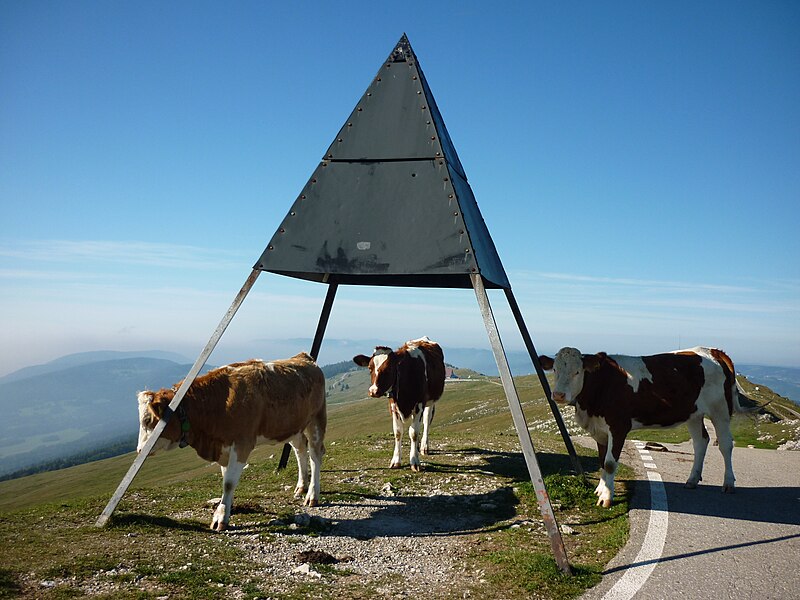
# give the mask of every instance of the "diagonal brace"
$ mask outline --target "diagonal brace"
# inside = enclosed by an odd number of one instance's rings
[[[518,395],[510,370],[497,326],[482,279],[481,274],[472,274],[471,278],[490,342],[500,374],[500,376],[534,489],[542,518],[550,541],[555,560],[560,570],[566,574],[572,574],[561,535],[544,482]]]
[[[213,334],[180,386],[169,406],[169,410],[165,412],[165,417],[160,420],[119,485],[105,508],[96,521],[95,526],[100,527],[105,525],[152,450],[171,417],[183,399],[190,386],[194,381],[210,356],[222,335],[236,313],[261,272],[254,268]]]

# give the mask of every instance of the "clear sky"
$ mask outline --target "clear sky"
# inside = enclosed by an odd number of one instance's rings
[[[800,8],[798,2],[398,2],[0,1],[0,374],[82,350],[164,349],[197,357],[325,150],[403,32],[407,33],[438,103],[535,342],[542,352],[573,344],[582,350],[642,354],[702,344],[723,347],[738,362],[800,366]],[[390,346],[424,333],[448,346],[489,347],[472,291],[342,287],[337,295],[327,337],[386,341]],[[220,344],[218,363],[254,353],[272,359],[270,340],[313,337],[326,286],[263,274]],[[506,346],[521,347],[502,294],[491,296]]]

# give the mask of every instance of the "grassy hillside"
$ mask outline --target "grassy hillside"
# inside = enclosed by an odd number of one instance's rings
[[[241,546],[243,540],[235,531],[217,536],[206,529],[213,509],[205,501],[221,494],[219,467],[202,462],[189,448],[151,457],[118,507],[110,526],[99,530],[92,525],[134,457],[130,454],[68,469],[0,483],[0,542],[6,550],[0,572],[0,594],[53,598],[87,594],[101,588],[108,597],[208,597],[219,592],[216,584],[225,581],[226,594],[246,598],[267,597],[302,598],[375,597],[373,584],[342,573],[326,573],[324,583],[312,593],[302,587],[291,593],[280,592],[282,582],[259,576]],[[421,474],[387,469],[391,453],[391,424],[385,400],[364,399],[331,404],[321,503],[359,502],[362,497],[380,498],[387,483],[400,495],[426,498],[432,489],[440,492],[471,482],[497,501],[497,517],[456,544],[474,538],[476,550],[469,557],[472,565],[486,574],[471,592],[477,597],[501,598],[529,597],[529,588],[541,578],[554,590],[546,597],[572,597],[598,580],[602,565],[625,542],[627,505],[624,483],[613,511],[594,509],[590,487],[572,481],[562,441],[551,433],[535,434],[534,441],[554,499],[564,496],[558,520],[586,533],[564,540],[579,576],[566,579],[553,569],[554,564],[501,386],[492,379],[450,383],[438,406],[431,442],[436,451]],[[245,522],[265,544],[282,530],[269,524],[276,517],[301,511],[287,490],[296,476],[293,463],[286,473],[274,474],[280,446],[263,446],[255,451],[238,489],[232,524]],[[528,377],[518,382],[530,423],[547,420],[547,410],[540,389]],[[212,575],[196,581],[180,570],[187,564]],[[543,561],[546,567],[531,575],[530,567]],[[465,590],[453,590],[452,597],[461,597]],[[511,527],[521,521],[530,527]],[[299,537],[318,533],[300,531]],[[587,458],[587,470],[594,461]]]
[[[374,598],[388,588],[401,595],[414,581],[389,574],[377,581],[359,577],[343,565],[318,569],[320,578],[307,585],[267,570],[253,557],[253,552],[269,553],[276,540],[296,542],[299,549],[327,531],[308,527],[290,530],[278,520],[304,511],[290,495],[297,472],[292,460],[287,473],[274,473],[280,446],[263,446],[256,449],[238,487],[230,531],[216,535],[207,529],[213,509],[207,501],[221,494],[219,467],[202,462],[191,449],[177,450],[149,458],[106,528],[97,529],[92,525],[134,458],[131,454],[58,471],[0,483],[0,543],[4,549],[0,575],[0,597],[6,597],[191,598]],[[627,489],[631,472],[623,468],[612,510],[595,508],[596,458],[579,447],[589,484],[570,474],[569,462],[538,382],[531,376],[516,380],[558,522],[572,528],[563,540],[576,575],[567,578],[556,570],[502,388],[496,379],[480,378],[449,383],[438,407],[431,441],[434,451],[420,474],[387,469],[391,451],[391,423],[384,399],[365,399],[364,370],[345,378],[328,381],[334,387],[346,381],[331,398],[327,450],[322,477],[322,511],[327,506],[354,506],[392,494],[409,500],[409,520],[420,510],[444,522],[475,510],[475,500],[493,507],[480,524],[469,531],[443,534],[464,554],[464,572],[479,574],[427,595],[434,598],[531,598],[573,598],[599,581],[603,567],[627,540]],[[354,548],[370,543],[354,537]]]

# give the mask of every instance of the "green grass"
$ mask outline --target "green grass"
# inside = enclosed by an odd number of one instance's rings
[[[594,506],[597,460],[592,451],[577,448],[590,482],[576,477],[536,380],[523,376],[517,385],[558,524],[568,525],[574,533],[562,536],[574,574],[566,577],[556,568],[501,385],[488,377],[450,385],[438,407],[431,440],[436,453],[427,460],[422,474],[387,469],[391,451],[391,422],[384,399],[362,399],[330,405],[326,458],[322,475],[322,503],[356,503],[376,494],[389,482],[406,501],[447,516],[448,504],[428,495],[431,489],[462,494],[452,488],[458,481],[493,482],[490,490],[471,494],[470,501],[496,503],[497,515],[485,526],[459,540],[469,549],[467,569],[485,572],[484,582],[462,590],[457,581],[446,597],[460,597],[466,591],[480,598],[573,598],[598,582],[604,566],[628,540],[628,485],[633,473],[623,465],[618,475],[615,502],[610,510]],[[207,529],[214,509],[206,501],[221,494],[219,467],[205,463],[188,448],[150,457],[105,529],[96,529],[94,522],[133,460],[132,454],[67,469],[0,483],[0,543],[4,551],[0,576],[0,597],[72,598],[92,593],[97,598],[209,598],[236,594],[244,598],[373,598],[378,584],[362,581],[345,565],[314,565],[327,584],[298,584],[287,591],[258,571],[243,551],[239,535],[217,535]],[[327,533],[322,525],[293,529],[286,525],[301,508],[290,496],[297,470],[293,460],[286,472],[275,474],[279,445],[256,448],[238,486],[233,522],[265,548],[277,535],[298,543]],[[404,585],[388,574],[379,585]]]

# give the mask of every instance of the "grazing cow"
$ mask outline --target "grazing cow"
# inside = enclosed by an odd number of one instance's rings
[[[730,428],[730,419],[733,411],[742,412],[738,395],[743,393],[738,386],[732,361],[725,353],[717,349],[698,347],[691,349],[651,356],[635,357],[605,354],[583,355],[575,348],[562,348],[553,359],[545,356],[538,357],[544,370],[554,370],[555,380],[552,395],[554,401],[575,406],[577,422],[596,440],[601,464],[601,479],[595,491],[599,498],[596,504],[611,507],[614,490],[614,476],[626,435],[633,429],[674,426],[686,422],[693,442],[694,450],[694,465],[685,487],[694,489],[702,478],[702,469],[709,438],[703,420],[707,414],[714,425],[725,466],[723,492],[734,493],[734,479],[732,464],[733,441]]]
[[[213,516],[211,528],[218,531],[226,530],[230,517],[234,492],[249,455],[257,443],[288,441],[294,449],[300,471],[294,497],[299,498],[305,493],[304,505],[318,505],[320,489],[320,473],[327,419],[324,375],[310,355],[302,353],[289,359],[270,362],[255,360],[223,366],[197,378],[191,385],[184,398],[165,428],[153,451],[191,445],[200,457],[220,464],[223,478],[223,496]],[[143,391],[138,394],[140,425],[138,452],[142,448],[175,395],[178,386],[158,391]]]
[[[395,446],[390,468],[396,469],[401,467],[401,443],[405,418],[414,417],[408,431],[411,443],[410,462],[412,471],[420,471],[418,435],[421,420],[423,425],[421,453],[427,456],[429,448],[428,441],[429,430],[435,411],[435,403],[443,394],[445,374],[444,357],[440,346],[426,337],[407,342],[395,351],[388,347],[378,346],[371,357],[363,355],[354,356],[353,360],[357,365],[370,368],[371,385],[368,391],[370,397],[377,398],[388,393],[390,414],[392,415]]]

